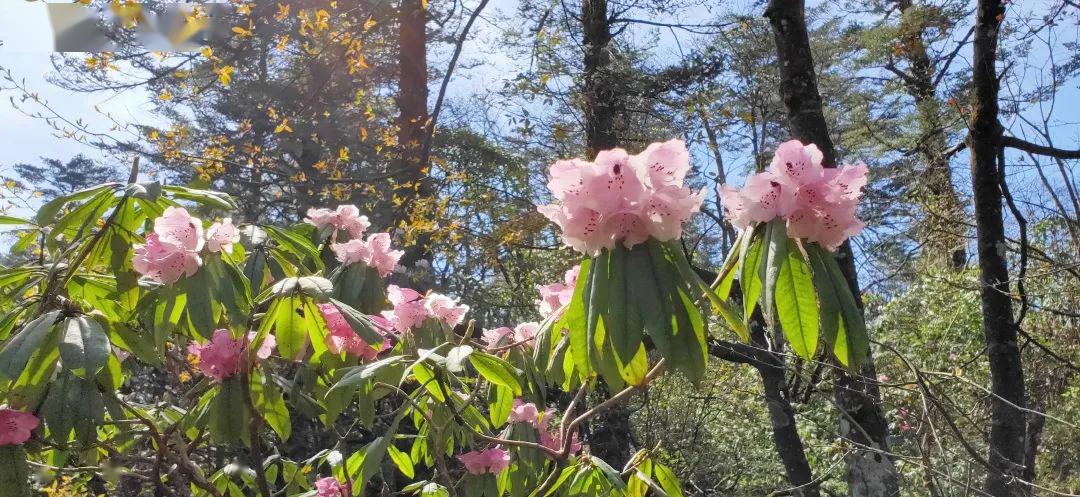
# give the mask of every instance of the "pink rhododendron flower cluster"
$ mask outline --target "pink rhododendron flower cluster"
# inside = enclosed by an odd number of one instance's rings
[[[561,427],[553,422],[556,415],[555,410],[549,409],[540,414],[537,406],[533,403],[528,403],[516,398],[507,421],[511,423],[529,423],[539,431],[541,445],[559,452],[562,448],[562,439],[559,433]],[[582,447],[577,432],[571,434],[570,453],[580,452]]]
[[[0,446],[15,445],[21,445],[27,441],[30,437],[32,432],[40,423],[39,419],[34,415],[27,412],[5,408],[0,408]]]
[[[191,276],[197,271],[202,262],[199,252],[204,244],[202,224],[200,220],[191,216],[183,207],[167,207],[161,217],[155,219],[153,232],[146,236],[145,243],[134,245],[133,267],[139,273],[150,279],[163,284],[173,284],[183,276]]]
[[[786,219],[788,235],[793,238],[803,238],[833,251],[850,237],[859,233],[863,227],[863,222],[857,218],[856,208],[863,188],[867,183],[868,168],[863,164],[845,165],[839,168],[823,168],[822,153],[815,145],[802,145],[797,139],[781,144],[776,151],[768,170],[751,176],[740,190],[723,184],[718,192],[724,206],[726,219],[743,231],[755,223],[765,223],[777,218]]]
[[[394,269],[405,252],[391,249],[391,239],[389,233],[373,233],[368,236],[366,241],[359,237],[351,239],[343,243],[333,243],[331,247],[335,254],[338,261],[344,264],[362,263],[377,270],[381,277],[387,277]]]
[[[348,483],[343,483],[332,477],[326,477],[318,479],[315,483],[317,492],[316,497],[351,497],[350,486]]]
[[[699,209],[704,197],[704,191],[696,192],[682,185],[690,168],[688,150],[681,140],[650,144],[641,154],[629,155],[624,149],[602,150],[592,162],[578,159],[556,161],[551,167],[548,186],[558,203],[538,206],[538,211],[561,228],[564,243],[585,254],[598,254],[602,248],[613,249],[619,241],[628,248],[645,241],[650,237],[664,242],[681,236],[682,226]]]
[[[192,342],[188,346],[188,353],[196,358],[198,369],[205,375],[210,377],[219,383],[225,379],[240,372],[243,365],[241,361],[248,344],[255,336],[256,332],[249,332],[245,338],[233,338],[229,330],[225,329],[214,330],[211,340],[204,344]],[[276,344],[275,338],[271,335],[267,335],[256,352],[256,357],[261,360],[268,358]]]
[[[431,293],[425,296],[412,289],[400,287],[396,285],[389,285],[387,289],[388,299],[393,306],[392,310],[382,311],[382,316],[396,333],[406,333],[411,329],[422,325],[429,317],[442,322],[451,327],[459,325],[470,307],[463,304],[458,304],[456,300],[444,295],[436,293]]]
[[[567,304],[571,301],[580,271],[580,265],[576,265],[564,274],[564,282],[557,282],[546,285],[538,285],[537,289],[540,294],[540,299],[536,301],[539,313],[546,318]]]
[[[559,433],[561,427],[557,424],[553,423],[556,414],[554,410],[550,409],[544,412],[539,421],[538,428],[540,435],[540,444],[552,450],[561,450],[563,443],[562,437]],[[583,450],[579,438],[578,434],[575,430],[570,437],[570,454],[575,454]]]
[[[213,224],[204,232],[201,220],[192,216],[183,207],[167,207],[161,216],[154,220],[153,231],[146,236],[145,243],[134,245],[133,267],[137,272],[150,279],[163,284],[173,284],[182,277],[194,275],[202,264],[202,259],[199,253],[205,247],[210,252],[222,252],[231,253],[233,245],[240,241],[240,231],[233,223],[231,218],[226,218]]]
[[[327,303],[317,305],[326,323],[329,332],[325,339],[328,350],[332,353],[337,354],[344,352],[350,355],[359,357],[365,360],[373,360],[380,352],[390,349],[390,340],[385,339],[376,347],[366,342],[355,332],[335,305]]]
[[[535,322],[526,322],[518,325],[513,329],[506,327],[502,327],[486,330],[482,333],[481,340],[487,345],[489,349],[493,349],[512,344],[519,344],[526,347],[532,347],[535,342],[534,339],[540,328],[540,324]]]
[[[510,459],[510,452],[500,447],[495,448],[464,453],[457,456],[465,467],[467,472],[476,475],[488,473],[497,475],[509,467]]]
[[[336,237],[338,231],[344,231],[352,238],[360,237],[370,225],[367,217],[359,214],[359,209],[353,205],[341,205],[335,210],[323,208],[310,208],[307,212],[306,222],[321,230],[328,228],[334,228],[332,235]]]
[[[207,249],[211,252],[219,252],[223,251],[230,254],[232,253],[232,246],[240,241],[240,231],[233,223],[231,218],[225,218],[221,221],[213,224],[206,230],[206,243]]]
[[[509,423],[528,423],[537,426],[539,415],[538,407],[533,403],[527,403],[519,398],[514,399],[512,408],[507,421]]]

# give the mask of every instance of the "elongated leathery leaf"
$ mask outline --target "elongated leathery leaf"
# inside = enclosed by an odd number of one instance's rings
[[[569,352],[581,378],[586,378],[593,372],[589,358],[589,344],[586,295],[590,295],[591,277],[591,259],[585,259],[581,264],[580,272],[571,302],[566,312],[566,320],[569,331]]]
[[[769,222],[766,227],[763,242],[759,272],[759,277],[763,283],[762,294],[762,311],[771,328],[775,328],[778,322],[775,303],[778,279],[783,266],[787,261],[787,243],[788,239],[785,225],[783,220],[778,219]]]
[[[841,318],[835,339],[832,345],[834,355],[842,364],[856,371],[865,359],[869,351],[869,338],[865,327],[865,323],[861,310],[856,303],[855,298],[834,257],[823,249],[811,244],[808,249],[817,259],[820,266],[824,267],[828,275],[829,281],[839,304]]]
[[[31,356],[46,339],[60,311],[52,311],[42,315],[26,324],[19,333],[5,343],[0,352],[0,373],[12,380],[18,379]]]
[[[744,323],[748,323],[754,309],[757,305],[762,289],[762,282],[759,276],[759,267],[761,263],[763,242],[761,237],[750,234],[744,237],[744,242],[740,249],[740,257],[739,278],[744,308],[743,318]]]
[[[622,363],[629,363],[634,356],[641,342],[642,330],[640,318],[640,310],[628,305],[630,297],[627,275],[627,250],[620,246],[611,251],[608,274],[607,311],[604,315],[604,325],[607,336],[613,346],[613,350]]]
[[[811,271],[797,245],[791,240],[787,240],[787,256],[781,265],[775,288],[775,304],[778,317],[786,338],[795,354],[806,360],[810,360],[817,350],[819,330],[818,306]]]

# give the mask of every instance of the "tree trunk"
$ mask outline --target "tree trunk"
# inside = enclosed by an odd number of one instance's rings
[[[879,392],[874,381],[876,374],[872,357],[868,351],[866,360],[859,375],[854,376],[841,369],[836,380],[835,399],[840,411],[839,429],[841,437],[851,445],[851,450],[846,457],[849,494],[855,497],[895,496],[899,494],[899,478],[892,459],[888,457],[887,428],[882,411]],[[829,135],[817,82],[805,18],[805,6],[803,0],[771,0],[765,14],[772,25],[781,73],[780,94],[787,110],[790,131],[795,139],[817,145],[824,155],[823,163],[827,167],[836,167],[836,150]],[[838,254],[840,266],[854,294],[859,295],[858,281],[850,244],[845,242]]]
[[[967,261],[966,237],[963,231],[964,210],[952,180],[950,162],[944,153],[948,147],[946,131],[941,118],[942,103],[936,93],[934,66],[928,54],[922,37],[925,27],[921,26],[904,27],[910,20],[904,17],[918,17],[907,15],[913,7],[912,0],[896,0],[902,19],[901,33],[906,33],[900,39],[904,57],[910,66],[907,74],[901,78],[906,91],[914,100],[919,137],[915,148],[924,163],[916,178],[915,199],[920,205],[923,215],[918,224],[924,257],[956,269],[962,269]]]
[[[426,54],[426,26],[427,14],[423,0],[401,0],[399,8],[399,84],[397,102],[400,112],[397,123],[398,129],[398,156],[396,165],[403,193],[408,199],[394,216],[395,224],[409,221],[413,214],[420,208],[417,202],[432,198],[433,190],[427,164],[422,159],[422,146],[429,116],[427,107],[428,91],[428,78]],[[429,233],[419,233],[415,239],[406,249],[400,264],[411,269],[422,259],[430,262],[431,238]],[[429,278],[422,278],[417,274],[410,283],[423,289],[430,284]]]
[[[980,295],[983,331],[986,343],[991,377],[991,420],[988,458],[990,465],[984,486],[985,493],[997,497],[1025,495],[1025,486],[1015,479],[1022,476],[1024,470],[1026,421],[1022,408],[1025,404],[1025,388],[1020,353],[1017,341],[1018,331],[1012,312],[1006,251],[1007,243],[1002,214],[1001,170],[999,166],[1002,130],[998,118],[999,82],[996,67],[998,36],[1005,10],[1001,0],[978,0],[973,47],[973,97],[969,137],[970,161],[976,226],[978,261],[980,272]]]
[[[583,0],[581,17],[584,49],[584,68],[582,89],[585,99],[584,113],[585,121],[586,143],[591,155],[618,146],[615,124],[615,115],[620,96],[612,90],[612,85],[607,82],[610,74],[607,67],[611,61],[610,45],[612,40],[611,28],[608,17],[607,0]],[[623,403],[598,416],[590,425],[590,447],[596,455],[616,468],[622,468],[630,458],[632,436],[629,410]]]
[[[619,105],[619,96],[608,82],[610,75],[608,68],[612,57],[610,44],[612,40],[607,8],[607,0],[582,0],[582,18],[584,57],[583,91],[586,104],[584,110],[587,147],[593,153],[613,148],[618,145],[615,127],[615,115]]]

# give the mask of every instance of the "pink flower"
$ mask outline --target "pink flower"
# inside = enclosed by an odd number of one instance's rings
[[[823,155],[816,145],[803,145],[799,140],[790,140],[779,145],[769,167],[769,171],[774,177],[790,179],[796,185],[803,185],[815,183],[824,179],[825,170],[822,165]]]
[[[467,452],[457,456],[470,474],[478,475],[488,473],[497,475],[509,467],[510,457],[510,452],[500,447],[496,447],[491,449]]]
[[[346,265],[357,263],[364,263],[371,258],[370,248],[366,242],[360,238],[354,238],[342,243],[332,243],[331,248],[334,252],[338,261]]]
[[[612,249],[619,243],[629,248],[652,237],[664,242],[681,236],[682,225],[698,210],[705,195],[682,187],[689,168],[689,155],[683,142],[672,140],[664,143],[654,143],[640,154],[630,155],[623,149],[600,151],[593,162],[578,159],[557,161],[550,168],[548,186],[558,203],[539,206],[538,211],[560,227],[564,244],[584,253],[593,255],[603,249]]]
[[[40,423],[39,419],[34,415],[30,413],[6,408],[0,408],[0,446],[11,445],[21,445],[27,441],[30,437],[32,432]]]
[[[274,335],[267,334],[264,338],[257,351],[256,352],[256,357],[261,360],[265,360],[269,358],[273,350],[276,346],[276,339]],[[247,335],[248,345],[252,344],[258,333],[254,331],[250,331]]]
[[[340,482],[334,477],[324,477],[316,481],[315,485],[317,492],[317,497],[350,497],[351,493],[349,484]]]
[[[386,277],[393,271],[404,252],[402,251],[391,250],[391,241],[389,233],[375,233],[368,236],[366,241],[359,238],[354,238],[342,243],[333,243],[331,246],[339,262],[345,264],[362,263],[377,270],[381,277]]]
[[[541,296],[540,300],[536,301],[539,313],[545,318],[569,303],[572,299],[578,276],[580,272],[580,265],[576,265],[567,271],[564,276],[564,282],[558,282],[547,285],[539,285],[537,289]]]
[[[527,403],[519,399],[514,399],[513,405],[507,421],[509,423],[528,423],[538,427],[539,415],[537,407],[534,403]]]
[[[412,289],[399,287],[395,285],[389,285],[387,289],[389,302],[394,306],[392,310],[382,312],[383,316],[390,322],[394,330],[400,333],[406,333],[412,328],[421,325],[430,315],[423,298],[419,293]]]
[[[365,261],[367,265],[377,270],[381,277],[386,277],[394,270],[398,263],[404,252],[399,250],[391,250],[391,239],[389,233],[376,233],[369,235],[367,242],[370,253],[370,259]]]
[[[723,185],[718,192],[728,220],[737,228],[745,230],[755,223],[765,223],[777,218],[786,220],[788,236],[814,242],[830,250],[834,250],[850,237],[859,233],[864,225],[857,217],[856,208],[862,189],[867,183],[867,169],[865,165],[846,166],[836,169],[824,168],[821,163],[822,155],[815,145],[803,145],[794,139],[780,145],[767,171],[750,176],[741,190]]]
[[[133,267],[135,271],[150,279],[163,284],[173,284],[182,277],[194,275],[203,262],[198,253],[202,249],[204,242],[201,221],[189,215],[185,209],[178,207],[167,207],[160,218],[155,219],[153,232],[147,235],[145,243],[134,245]]]
[[[174,283],[184,276],[190,276],[196,273],[203,262],[197,252],[180,248],[175,245],[161,241],[157,233],[150,233],[146,238],[145,244],[134,244],[133,267],[135,271],[150,279],[166,285]]]
[[[451,327],[455,327],[463,321],[465,314],[469,311],[469,306],[463,304],[458,305],[455,300],[447,296],[435,293],[431,293],[425,299],[425,307],[430,316],[443,322]]]
[[[336,231],[346,231],[352,239],[359,237],[371,225],[367,217],[359,214],[358,208],[352,205],[340,205],[334,211],[324,208],[312,208],[307,211],[307,223],[313,225],[320,230],[331,227]]]
[[[513,336],[514,342],[521,343],[525,346],[530,347],[534,344],[534,339],[540,328],[540,324],[535,322],[525,322],[527,323],[522,323],[515,327]]]
[[[510,337],[511,341],[515,330],[507,327],[500,327],[498,328],[484,330],[481,339],[486,345],[487,343],[489,349],[493,349],[499,347],[502,340],[506,337]]]
[[[225,329],[219,329],[214,332],[211,340],[205,344],[200,344],[192,341],[188,346],[188,352],[199,360],[197,366],[203,374],[212,378],[219,383],[225,379],[240,372],[242,354],[245,349],[246,339],[232,337],[230,331]],[[264,350],[260,349],[258,355]]]
[[[554,423],[555,411],[551,410],[546,410],[540,419],[538,427],[541,445],[553,450],[558,451],[562,451],[563,441],[559,432],[562,427]],[[581,451],[582,448],[577,431],[571,434],[570,445],[570,453],[575,454]]]
[[[329,333],[325,339],[328,350],[334,354],[346,353],[350,355],[357,356],[365,360],[372,360],[382,351],[389,349],[389,340],[383,340],[377,349],[359,337],[346,320],[337,307],[330,303],[317,305],[326,323]]]
[[[231,218],[225,218],[220,222],[214,223],[206,232],[206,241],[207,249],[211,252],[218,252],[222,251],[232,254],[232,245],[239,242],[240,238],[240,231],[232,222]]]
[[[201,220],[193,217],[182,207],[169,207],[164,210],[162,216],[155,219],[153,232],[157,234],[161,242],[174,246],[180,249],[198,252],[202,249],[204,241]]]
[[[669,141],[650,144],[644,151],[637,155],[631,157],[632,168],[644,184],[651,188],[657,189],[667,186],[681,186],[690,169],[689,158],[689,153],[683,141],[675,139]]]

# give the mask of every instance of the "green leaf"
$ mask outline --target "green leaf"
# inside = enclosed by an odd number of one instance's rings
[[[601,459],[595,456],[589,456],[590,462],[596,467],[600,469],[601,473],[605,476],[607,480],[616,490],[625,491],[627,487],[620,474],[620,473],[613,468],[607,463]]]
[[[464,368],[464,362],[467,357],[473,353],[474,349],[468,345],[461,345],[455,347],[448,352],[446,357],[447,361],[446,365],[448,372],[455,373],[461,372]]]
[[[743,317],[744,323],[748,323],[761,295],[762,287],[762,281],[759,276],[759,270],[762,258],[763,244],[762,238],[748,234],[744,237],[743,244],[740,248],[740,258],[739,279],[743,302]]]
[[[672,319],[673,310],[670,296],[661,291],[649,250],[645,244],[639,244],[629,251],[627,259],[627,282],[631,298],[628,305],[640,311],[645,331],[663,357],[672,357],[674,353]]]
[[[277,343],[278,350],[282,357],[295,361],[305,353],[308,340],[308,334],[305,328],[305,319],[297,312],[303,304],[303,298],[292,296],[276,299],[267,317],[272,316],[274,324],[274,332]]]
[[[869,353],[869,339],[866,329],[863,315],[847,282],[835,258],[829,253],[811,243],[807,249],[816,251],[816,257],[820,260],[819,264],[825,267],[831,286],[839,304],[841,320],[834,343],[832,344],[834,356],[844,365],[856,372]]]
[[[776,285],[783,265],[787,262],[788,240],[785,223],[783,219],[776,219],[767,223],[763,240],[762,257],[759,268],[759,278],[763,281],[762,298],[762,311],[770,327],[775,329],[778,322],[775,303],[777,290]]]
[[[775,301],[777,313],[786,338],[794,353],[805,360],[811,360],[816,353],[819,336],[819,321],[817,300],[811,270],[794,240],[787,240],[788,245],[786,261],[782,263],[780,273],[777,279]]]
[[[301,292],[311,297],[322,300],[328,298],[333,294],[334,288],[332,283],[328,279],[317,276],[305,276],[299,278],[297,282]]]
[[[208,270],[200,269],[195,274],[183,279],[180,284],[186,296],[185,308],[192,333],[205,338],[210,338],[216,328],[216,320],[214,315],[213,300],[211,292],[212,287]]]
[[[299,235],[290,229],[285,229],[269,226],[263,227],[267,234],[278,246],[281,249],[295,257],[297,262],[302,264],[307,260],[312,260],[315,269],[322,269],[322,262],[320,257],[318,248],[308,239]]]
[[[838,344],[837,340],[841,318],[839,314],[841,310],[837,290],[831,278],[821,250],[814,244],[806,244],[808,260],[811,266],[815,293],[818,299],[820,334],[828,346],[833,347],[835,355],[835,348],[832,344]],[[841,362],[846,363],[846,351]]]
[[[82,378],[92,377],[100,369],[105,365],[110,354],[110,344],[107,334],[98,322],[81,316],[67,318],[63,326],[63,335],[59,348],[61,358],[65,368]]]
[[[40,207],[35,217],[36,224],[40,226],[44,226],[52,224],[56,220],[56,216],[64,205],[68,203],[83,200],[91,197],[103,191],[113,189],[120,186],[120,183],[105,183],[107,184],[98,185],[74,192],[68,195],[58,197],[46,203]]]
[[[368,317],[368,316],[353,308],[344,302],[331,298],[330,301],[341,313],[352,329],[366,342],[371,345],[381,344],[384,338],[375,328],[375,326]]]
[[[415,472],[413,462],[408,455],[401,451],[394,444],[389,444],[387,447],[387,453],[401,473],[408,478],[414,478]]]
[[[60,311],[51,311],[27,323],[19,333],[5,343],[0,351],[0,372],[9,379],[14,380],[18,378],[23,371],[32,354],[36,352],[48,336]]]
[[[281,391],[273,381],[260,374],[256,373],[251,376],[250,390],[252,403],[257,411],[280,438],[284,442],[291,436],[291,424],[289,411]]]
[[[673,472],[667,467],[658,463],[654,463],[653,473],[656,480],[667,495],[671,497],[683,497],[681,485]]]
[[[469,361],[478,372],[482,376],[491,383],[509,388],[517,396],[522,394],[522,386],[515,371],[514,367],[504,360],[490,354],[482,352],[474,352],[469,357]]]
[[[170,186],[162,186],[160,189],[175,198],[195,202],[207,206],[228,211],[236,211],[238,207],[233,198],[227,194],[219,192],[207,190],[194,189],[181,186]]]
[[[588,312],[587,296],[591,294],[590,288],[591,280],[591,258],[582,260],[579,276],[575,288],[574,294],[566,312],[566,320],[569,331],[569,351],[580,376],[583,380],[591,375],[592,369],[589,353],[587,312]]]
[[[35,494],[30,485],[30,473],[27,461],[27,455],[22,446],[17,445],[0,446],[0,488],[4,489],[4,496],[9,497],[31,497]]]
[[[593,258],[589,275],[590,280],[587,298],[587,309],[586,313],[587,325],[587,339],[586,343],[590,360],[602,357],[598,351],[602,349],[605,336],[603,332],[598,333],[602,317],[607,311],[608,277],[608,267],[611,251],[605,249],[597,256]]]
[[[628,305],[630,299],[627,275],[627,250],[621,245],[611,251],[608,275],[608,307],[604,317],[604,327],[608,340],[612,343],[614,352],[623,364],[631,362],[641,344],[643,328],[641,321],[641,310]]]
[[[0,215],[0,225],[28,225],[33,223],[28,220],[12,216]]]
[[[210,403],[210,422],[208,429],[212,439],[220,443],[230,444],[240,440],[248,440],[250,436],[247,423],[250,419],[243,386],[240,382],[241,376],[237,375],[225,379],[218,387],[218,391]]]

